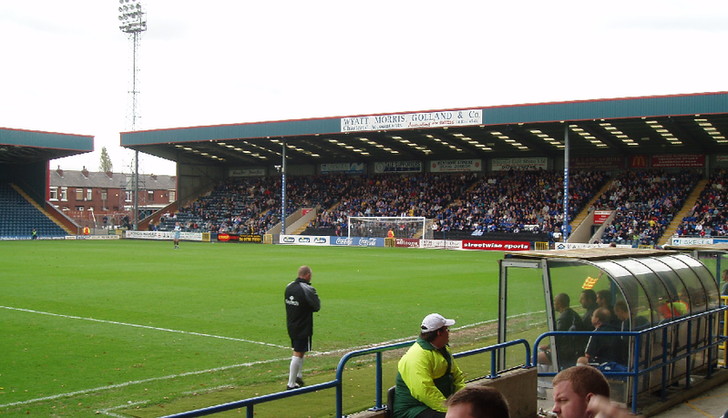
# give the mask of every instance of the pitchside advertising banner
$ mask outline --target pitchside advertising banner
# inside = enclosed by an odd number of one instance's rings
[[[530,250],[530,242],[514,241],[487,241],[465,240],[461,241],[457,240],[426,240],[397,238],[394,245],[398,247],[449,249],[482,250],[521,251]],[[349,237],[325,236],[281,235],[279,239],[280,244],[322,246],[330,245],[337,246],[385,247],[385,238]]]
[[[328,246],[330,237],[326,236],[318,236],[296,235],[280,235],[279,239],[279,243],[282,244],[310,245],[323,246]]]
[[[139,231],[127,230],[125,233],[125,238],[134,239],[166,240],[174,240],[174,231]],[[189,232],[180,232],[180,239],[184,241],[203,241],[203,233]]]
[[[487,250],[510,251],[525,251],[530,250],[530,242],[514,241],[485,241],[463,240],[462,243],[462,249],[467,250]]]
[[[280,235],[279,240],[279,244],[307,245],[316,246],[327,246],[331,245],[338,246],[353,246],[376,247],[384,247],[384,238],[345,237],[333,236],[319,236],[297,235]]]
[[[554,244],[554,249],[557,250],[579,249],[600,248],[608,248],[612,246],[611,244],[599,244],[577,243],[570,243],[558,242]],[[618,248],[632,248],[632,246],[627,244],[619,244],[615,246]]]
[[[263,235],[247,234],[237,234],[221,233],[219,234],[212,234],[212,238],[220,242],[233,242],[256,243],[263,243]]]
[[[718,244],[724,244],[728,243],[728,237],[714,238],[695,238],[685,237],[681,238],[673,237],[671,240],[671,245],[681,246],[682,245],[695,245]]]
[[[341,118],[341,132],[350,132],[405,129],[437,127],[476,125],[482,124],[482,109],[471,109],[469,110],[461,110],[394,114],[352,117]]]

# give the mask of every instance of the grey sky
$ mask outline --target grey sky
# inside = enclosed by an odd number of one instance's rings
[[[139,58],[139,129],[151,129],[271,120],[633,96],[728,91],[728,58],[723,50],[728,43],[728,2],[724,1],[486,1],[291,1],[263,2],[220,0],[141,0],[148,17],[148,31],[142,35]],[[95,135],[95,153],[51,162],[52,167],[97,169],[101,146],[109,148],[115,171],[129,171],[131,152],[120,150],[118,132],[130,129],[131,42],[118,28],[118,0],[4,0],[0,2],[0,49],[2,53],[0,127]],[[142,158],[141,172],[173,175],[174,164],[151,157]]]

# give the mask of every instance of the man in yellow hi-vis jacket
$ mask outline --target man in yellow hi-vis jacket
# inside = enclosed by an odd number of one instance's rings
[[[445,404],[446,398],[465,386],[463,373],[457,365],[448,347],[449,337],[449,327],[455,324],[454,320],[445,318],[441,315],[434,313],[423,318],[420,336],[400,360],[398,364],[394,402],[394,418],[434,418],[445,417],[447,409]]]

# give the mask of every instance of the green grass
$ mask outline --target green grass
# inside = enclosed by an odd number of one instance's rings
[[[285,386],[290,355],[282,298],[285,285],[295,278],[297,267],[306,263],[314,269],[312,282],[322,298],[322,311],[315,316],[314,351],[333,354],[307,356],[304,367],[308,384],[333,380],[333,368],[345,352],[368,345],[415,338],[421,318],[433,311],[458,320],[456,328],[497,319],[498,252],[470,252],[390,248],[306,247],[183,242],[180,250],[173,250],[171,242],[123,241],[44,241],[0,242],[0,353],[0,415],[89,416],[99,412],[121,416],[157,416],[278,391]],[[345,376],[347,380],[344,407],[349,412],[373,406],[373,368],[370,360],[353,361]],[[493,338],[493,323],[453,332],[452,344],[456,352]],[[296,416],[328,416],[333,413],[334,390],[306,396],[306,410],[297,410]],[[257,416],[279,416],[300,401],[279,401],[255,408]],[[527,310],[541,291],[538,287],[512,303],[524,303],[520,310]],[[487,358],[478,362],[463,362],[466,373],[483,373]],[[386,383],[393,381],[392,366],[385,370]]]

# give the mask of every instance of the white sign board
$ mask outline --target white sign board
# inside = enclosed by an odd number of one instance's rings
[[[475,125],[482,124],[482,109],[470,109],[468,110],[456,110],[379,115],[351,117],[341,118],[341,132],[351,132],[385,130],[407,129],[441,127]]]

